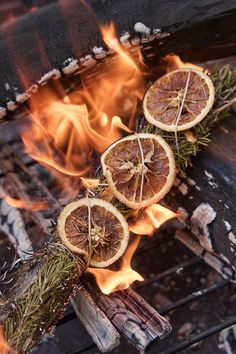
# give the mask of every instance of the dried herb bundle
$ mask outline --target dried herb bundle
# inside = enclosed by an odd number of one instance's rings
[[[19,297],[12,301],[11,311],[4,323],[5,334],[6,338],[15,350],[22,352],[28,351],[34,344],[40,341],[41,335],[52,328],[58,318],[72,291],[81,273],[84,269],[84,262],[82,258],[77,258],[64,248],[59,241],[56,234],[45,250],[40,252],[40,258],[43,251],[43,259],[37,273],[30,286]],[[144,118],[142,118],[138,128],[138,132],[147,132],[161,135],[167,141],[174,151],[178,170],[184,170],[190,162],[190,157],[198,152],[201,147],[209,144],[211,140],[210,133],[213,126],[222,119],[227,117],[230,106],[236,101],[235,95],[236,89],[236,70],[231,70],[227,65],[212,76],[216,94],[215,101],[213,108],[200,124],[191,129],[191,132],[179,132],[178,136],[179,154],[177,151],[175,134],[162,131],[146,122]],[[102,176],[99,186],[91,190],[91,195],[96,197],[100,196],[107,187],[106,182]],[[132,211],[114,198],[113,204],[122,212],[126,219],[130,217]],[[3,311],[0,304],[0,316]]]

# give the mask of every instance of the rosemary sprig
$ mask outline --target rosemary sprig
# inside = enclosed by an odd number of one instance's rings
[[[55,325],[63,310],[77,282],[79,277],[85,268],[84,261],[80,258],[74,256],[61,244],[52,240],[45,249],[44,256],[40,250],[39,258],[43,257],[39,262],[39,266],[35,278],[31,284],[19,299],[17,299],[11,303],[12,311],[4,322],[4,330],[6,338],[11,346],[18,352],[27,352],[35,343],[39,342],[43,334],[51,329]],[[38,256],[36,252],[33,263]]]

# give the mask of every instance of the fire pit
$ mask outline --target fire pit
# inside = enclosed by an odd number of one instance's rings
[[[0,59],[5,68],[0,76],[1,108],[0,133],[1,143],[0,186],[1,264],[1,350],[25,352],[32,348],[35,353],[92,353],[96,351],[108,352],[118,347],[118,352],[150,351],[164,353],[174,353],[192,347],[200,352],[233,352],[235,342],[234,289],[235,274],[234,191],[234,139],[235,125],[232,116],[225,118],[235,100],[236,75],[234,58],[198,64],[183,63],[173,51],[189,61],[201,61],[233,54],[235,6],[232,2],[217,7],[205,3],[188,12],[191,2],[183,9],[176,5],[174,18],[161,19],[157,13],[169,11],[164,3],[144,5],[140,2],[130,5],[130,12],[125,15],[126,5],[122,2],[117,3],[91,4],[75,0],[50,4],[39,9],[30,7],[30,13],[2,25],[3,39],[0,43],[4,55]],[[150,113],[152,102],[145,94],[143,117],[142,100],[147,89],[166,72],[170,73],[163,82],[172,76],[185,78],[183,86],[177,88],[177,97],[168,89],[171,107],[177,109],[173,129],[162,130]],[[197,120],[188,131],[179,130],[183,116],[189,108]],[[196,92],[207,107],[204,117],[185,103],[196,105]],[[150,189],[145,179],[150,171],[160,179]],[[132,177],[139,174],[140,182],[134,180],[126,190],[124,169]],[[200,27],[209,29],[205,37],[206,51],[201,50]],[[164,167],[149,167],[155,161],[163,161]],[[189,98],[196,75],[199,82]],[[197,157],[190,160],[203,146],[207,146]],[[219,126],[211,133],[212,127],[223,118]],[[121,173],[115,169],[122,159]],[[122,157],[126,150],[133,158]],[[130,241],[128,246],[128,229],[126,219],[129,223]],[[69,308],[64,315],[63,308],[70,302]],[[33,37],[36,45],[28,45]],[[140,155],[140,160],[136,166],[135,158]],[[175,165],[178,173],[174,181]],[[229,26],[221,28],[226,20]],[[134,346],[129,347],[123,338]],[[156,160],[157,151],[161,158]]]

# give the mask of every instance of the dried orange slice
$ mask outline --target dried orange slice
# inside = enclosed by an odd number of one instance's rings
[[[191,128],[202,120],[207,114],[212,107],[214,100],[215,92],[213,84],[210,78],[202,72],[191,68],[185,68],[173,71],[158,79],[148,90],[145,95],[143,102],[143,106],[145,117],[151,124],[156,126],[163,130],[172,132],[177,131],[182,131]]]
[[[157,135],[141,133],[128,136],[112,144],[102,155],[101,160],[103,171],[108,183],[117,199],[118,199],[129,207],[135,209],[143,208],[156,202],[163,198],[165,194],[169,191],[174,181],[175,173],[175,160],[171,149],[164,139]]]
[[[129,234],[128,225],[123,215],[110,203],[100,199],[94,198],[84,198],[70,203],[63,209],[58,218],[57,230],[59,235],[65,246],[73,252],[87,256],[90,254],[90,260],[89,265],[96,267],[106,267],[112,264],[123,254],[127,247],[129,238]]]

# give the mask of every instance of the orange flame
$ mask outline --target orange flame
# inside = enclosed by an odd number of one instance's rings
[[[163,60],[166,64],[166,68],[167,72],[182,68],[190,68],[202,71],[207,71],[202,67],[192,63],[184,63],[180,58],[178,55],[166,55],[163,59]]]
[[[3,354],[17,354],[9,345],[6,341],[5,339],[3,327],[1,325],[0,328],[0,353]]]
[[[131,262],[133,255],[136,250],[138,246],[140,241],[140,237],[136,237],[132,243],[130,244],[125,253],[122,260],[122,265],[120,271],[114,271],[107,269],[102,269],[88,268],[87,271],[95,276],[97,283],[102,292],[107,295],[115,291],[126,289],[135,281],[142,281],[144,280],[140,274],[135,271],[131,268]]]
[[[129,224],[129,230],[134,233],[140,235],[152,235],[156,229],[160,227],[163,223],[172,218],[174,218],[178,215],[176,213],[166,208],[159,204],[155,204],[148,207],[144,210],[141,217],[138,221],[133,224]]]
[[[32,121],[24,126],[20,125],[21,135],[26,151],[36,160],[45,166],[56,175],[62,184],[65,175],[79,179],[83,176],[82,186],[91,185],[91,181],[86,182],[88,175],[91,171],[92,162],[112,143],[122,137],[122,134],[131,132],[132,124],[132,119],[138,103],[142,98],[144,91],[144,81],[140,70],[131,57],[123,49],[116,38],[114,26],[101,27],[104,40],[118,55],[110,58],[105,73],[97,76],[96,81],[87,78],[85,73],[81,74],[82,89],[66,96],[63,88],[58,85],[52,90],[47,87],[41,87],[40,92],[32,97],[29,102]]]
[[[5,201],[10,205],[16,208],[23,209],[31,210],[35,210],[40,211],[49,209],[50,207],[49,203],[46,202],[48,201],[32,200],[20,199],[14,198],[9,195],[5,195],[4,198]]]

